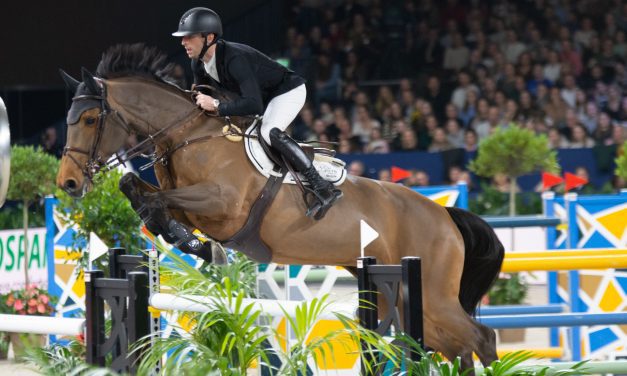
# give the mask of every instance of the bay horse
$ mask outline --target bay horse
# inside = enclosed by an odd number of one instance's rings
[[[224,118],[205,115],[193,102],[188,93],[168,82],[172,67],[166,64],[165,56],[155,49],[139,45],[121,45],[110,48],[103,56],[95,76],[83,69],[83,82],[74,81],[70,84],[76,92],[68,117],[67,142],[56,183],[72,196],[79,197],[91,187],[91,177],[121,148],[131,132],[153,141],[157,153],[166,156],[153,166],[160,186],[154,187],[136,177],[131,179],[137,190],[137,200],[161,200],[167,207],[162,215],[170,216],[221,241],[227,240],[245,224],[253,204],[267,180],[257,172],[247,158],[242,141],[234,142],[224,137],[223,127],[228,123]],[[271,252],[271,261],[284,264],[340,265],[355,273],[356,260],[360,255],[360,220],[364,220],[381,235],[366,248],[366,255],[375,256],[380,264],[399,264],[403,256],[420,256],[422,261],[425,344],[452,359],[460,355],[464,367],[471,367],[473,351],[485,366],[497,358],[494,330],[479,323],[473,318],[476,307],[499,273],[504,254],[503,247],[490,227],[476,215],[460,209],[445,208],[404,186],[350,175],[341,187],[345,196],[333,206],[322,220],[316,221],[304,215],[306,208],[296,185],[282,185],[261,223],[260,237]],[[185,142],[193,139],[201,142]]]

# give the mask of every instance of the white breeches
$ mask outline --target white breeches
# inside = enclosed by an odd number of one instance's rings
[[[306,86],[303,84],[285,93],[271,99],[264,113],[260,132],[265,141],[269,144],[271,144],[269,134],[271,129],[276,128],[285,131],[301,110],[306,100]]]

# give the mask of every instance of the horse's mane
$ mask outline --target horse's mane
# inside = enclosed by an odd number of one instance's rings
[[[179,79],[174,76],[175,64],[168,62],[167,56],[155,47],[149,47],[140,42],[135,44],[120,44],[112,46],[103,54],[96,71],[96,76],[107,79],[134,76],[155,80],[159,82],[178,86]]]

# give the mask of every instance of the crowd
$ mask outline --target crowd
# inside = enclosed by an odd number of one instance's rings
[[[287,18],[293,24],[287,29],[284,56],[288,57],[291,69],[308,78],[310,99],[293,126],[294,137],[303,140],[336,142],[340,153],[386,153],[394,151],[441,151],[458,148],[475,151],[479,142],[499,127],[523,126],[547,137],[551,148],[588,148],[597,145],[620,145],[627,137],[627,98],[624,94],[627,84],[626,60],[627,56],[627,2],[620,0],[556,0],[434,1],[424,0],[314,1],[294,0]]]

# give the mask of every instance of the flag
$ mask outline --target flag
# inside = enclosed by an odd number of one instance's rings
[[[89,264],[91,265],[93,262],[95,260],[108,252],[108,247],[95,233],[91,232],[89,238]]]
[[[360,245],[361,251],[361,255],[363,258],[365,254],[364,251],[365,247],[375,240],[379,235],[377,231],[375,230],[363,220],[360,220],[360,233],[361,247]]]
[[[391,169],[391,176],[392,182],[397,182],[405,179],[411,176],[411,172],[401,168],[395,167],[397,166],[392,166]]]
[[[554,175],[549,173],[543,172],[542,174],[542,178],[543,190],[545,190],[559,184],[563,182],[564,180],[563,178],[557,175]]]
[[[588,179],[582,178],[569,172],[565,173],[565,179],[566,183],[565,187],[565,191],[569,191],[571,189],[576,188],[588,183]]]

